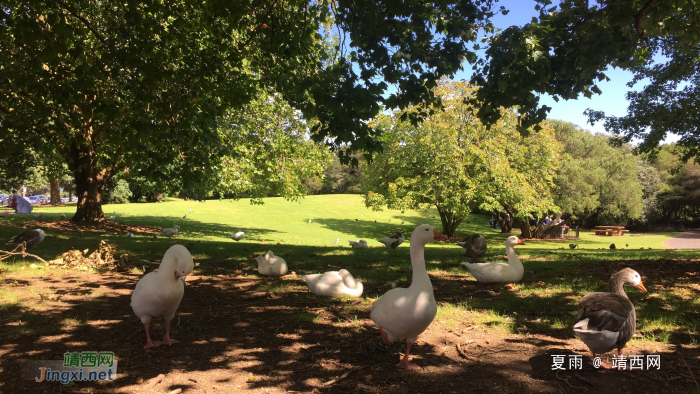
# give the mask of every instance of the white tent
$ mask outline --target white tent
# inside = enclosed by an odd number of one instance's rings
[[[28,200],[21,196],[17,196],[17,213],[27,213],[27,214],[32,212],[33,208],[31,204]]]

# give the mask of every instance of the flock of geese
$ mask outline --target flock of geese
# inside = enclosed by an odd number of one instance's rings
[[[410,351],[418,336],[428,328],[436,316],[437,306],[430,278],[426,270],[424,254],[425,246],[429,243],[448,238],[427,224],[416,226],[410,237],[410,258],[412,266],[412,280],[409,288],[392,288],[372,303],[370,315],[387,346],[398,340],[406,339],[406,353],[397,366],[408,370],[421,368],[409,360]],[[632,286],[642,291],[646,291],[639,274],[630,268],[626,268],[612,275],[609,284],[609,292],[596,292],[588,294],[580,300],[573,329],[575,334],[587,345],[593,355],[606,353],[616,349],[619,356],[626,344],[634,335],[636,324],[635,308],[624,291],[624,286]],[[177,244],[167,250],[157,271],[145,274],[137,283],[131,298],[131,308],[144,325],[147,339],[145,348],[179,342],[170,337],[170,324],[184,295],[185,287],[184,278],[194,270],[193,259],[187,247]],[[524,269],[513,248],[524,243],[513,235],[506,239],[505,245],[508,262],[477,262],[486,253],[487,243],[483,236],[475,234],[458,242],[472,262],[461,263],[480,283],[511,283],[521,281]],[[301,276],[313,294],[320,296],[362,296],[364,285],[345,269]],[[277,277],[286,275],[289,271],[286,261],[269,250],[265,255],[257,257],[258,271],[261,275]],[[42,229],[24,231],[8,241],[8,245],[25,245],[27,249],[35,247],[46,237]],[[161,341],[152,341],[149,328],[152,318],[164,318],[166,334]],[[395,250],[406,239],[402,233],[397,232],[379,240],[386,248]],[[161,234],[170,237],[178,233],[179,225],[162,230]],[[353,247],[366,247],[367,241],[349,241]],[[238,242],[245,237],[244,231],[230,236]],[[604,361],[600,367],[611,368]]]

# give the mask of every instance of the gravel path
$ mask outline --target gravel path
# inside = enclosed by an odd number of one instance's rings
[[[663,242],[663,246],[667,248],[674,249],[700,249],[700,231],[693,231],[689,232],[684,233],[669,239]]]

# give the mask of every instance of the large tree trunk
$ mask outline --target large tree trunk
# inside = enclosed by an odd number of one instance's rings
[[[52,179],[51,181],[50,179],[50,199],[51,205],[56,205],[60,203],[60,191],[59,182],[56,178],[56,180]]]
[[[112,169],[98,169],[95,155],[90,152],[87,154],[80,155],[73,170],[75,178],[76,194],[78,199],[76,213],[71,220],[73,223],[92,223],[104,220],[104,214],[102,208],[102,196],[106,183],[112,175]]]
[[[442,211],[439,206],[438,211],[440,215],[443,230],[443,234],[449,237],[454,237],[456,229],[461,223],[464,219],[464,217],[460,218],[455,216],[453,212],[449,211]]]
[[[520,238],[527,239],[533,238],[531,232],[531,230],[529,222],[527,219],[523,220],[519,219],[515,219],[518,221],[521,232]]]
[[[75,174],[76,194],[78,200],[76,213],[71,220],[73,223],[92,223],[104,220],[104,214],[101,206],[102,202],[102,194],[105,184],[104,180],[98,180],[97,174],[90,176],[87,171]]]

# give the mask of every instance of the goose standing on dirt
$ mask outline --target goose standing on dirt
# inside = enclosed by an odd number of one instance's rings
[[[285,275],[288,271],[288,267],[285,260],[279,256],[275,256],[273,252],[269,250],[266,255],[262,256],[258,256],[256,259],[258,263],[258,271],[261,275],[270,276],[275,276],[277,277]]]
[[[171,338],[169,334],[170,322],[173,318],[183,297],[185,288],[183,277],[187,276],[193,271],[194,265],[192,257],[188,250],[183,245],[173,245],[166,252],[157,272],[152,272],[145,275],[139,280],[132,294],[131,301],[132,309],[144,325],[147,337],[147,342],[143,349],[158,346],[162,344],[170,344],[180,342]],[[166,324],[165,336],[162,341],[152,341],[150,337],[149,328],[151,320],[160,317],[164,317]]]
[[[514,248],[515,245],[523,245],[524,243],[515,236],[507,237],[505,244],[508,263],[498,262],[472,263],[464,262],[460,263],[474,276],[476,280],[482,283],[506,282],[508,283],[517,282],[521,280],[524,273],[524,267],[516,254]]]
[[[437,312],[437,305],[434,297],[432,284],[426,270],[424,254],[425,245],[439,239],[447,239],[447,237],[437,231],[429,225],[425,224],[417,227],[413,232],[410,239],[410,252],[413,274],[411,285],[407,288],[397,288],[391,289],[373,303],[370,316],[377,326],[387,346],[397,340],[406,338],[406,354],[397,367],[408,369],[419,369],[419,366],[409,362],[409,355],[412,344],[416,342],[418,336],[425,331],[432,322]]]
[[[240,241],[241,239],[245,238],[245,232],[241,231],[240,231],[231,235],[230,238],[236,241]]]
[[[33,229],[24,232],[10,239],[5,245],[19,245],[26,241],[26,251],[36,246],[40,243],[45,239],[45,234],[43,230],[39,229]]]
[[[465,255],[471,259],[473,263],[478,263],[478,259],[484,257],[486,253],[487,249],[487,241],[482,235],[478,234],[474,234],[470,237],[466,237],[459,242],[457,244],[466,250]]]
[[[306,283],[312,293],[317,296],[335,296],[346,295],[356,297],[362,296],[363,290],[363,285],[361,281],[357,280],[345,268],[338,271],[332,271],[321,274],[302,275],[301,277]]]
[[[405,239],[404,235],[400,232],[396,232],[392,234],[379,240],[378,241],[384,244],[387,249],[392,248],[396,253],[396,248],[402,243],[403,243]]]
[[[349,241],[349,245],[350,244],[352,248],[362,249],[363,248],[370,248],[365,240],[360,240],[358,241]]]
[[[638,273],[630,268],[626,268],[612,275],[609,282],[609,292],[596,292],[588,294],[580,300],[574,327],[574,332],[590,349],[593,355],[606,353],[616,348],[618,356],[622,355],[622,350],[626,344],[634,335],[636,327],[636,314],[634,306],[625,293],[624,286],[633,286],[641,291],[647,292]],[[605,363],[601,362],[601,367],[610,370],[610,366]]]
[[[174,225],[172,228],[164,229],[161,230],[161,235],[163,236],[167,236],[170,240],[171,238],[171,237],[177,234],[178,234],[178,229],[181,227],[177,225]]]

